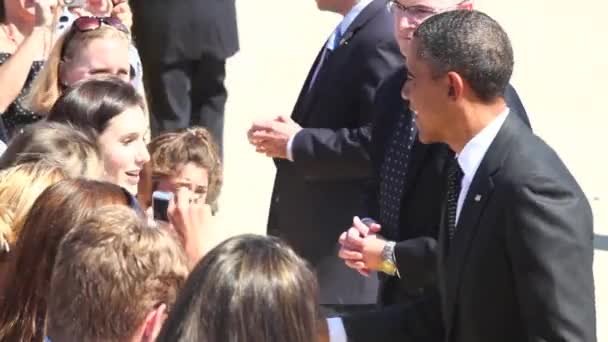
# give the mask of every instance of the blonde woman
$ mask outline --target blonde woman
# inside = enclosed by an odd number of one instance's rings
[[[47,114],[65,89],[81,80],[104,74],[117,76],[126,82],[130,81],[129,49],[130,39],[129,30],[119,19],[112,17],[79,17],[74,22],[69,30],[57,41],[46,62],[43,69],[32,86],[29,99],[29,108],[38,113]]]
[[[38,162],[21,164],[7,169],[0,172],[0,250],[7,252],[11,249],[19,233],[22,222],[25,216],[40,193],[50,186],[67,177],[63,169],[56,163],[43,160]]]
[[[6,143],[16,133],[20,132],[21,128],[40,119],[42,114],[31,110],[27,104],[31,86],[43,67],[55,40],[63,33],[62,26],[66,25],[71,26],[71,20],[68,24],[64,21],[81,16],[90,15],[101,16],[108,15],[121,20],[128,28],[132,24],[132,15],[130,7],[126,0],[86,0],[82,8],[74,7],[69,8],[58,6],[66,1],[48,0],[35,0],[31,1],[15,0],[1,0],[0,5],[0,86],[3,91],[0,94],[0,139]],[[139,58],[136,50],[131,45],[131,53],[135,62],[133,70],[137,70],[137,79],[141,79],[141,71]],[[62,9],[64,14],[59,21],[57,20]]]
[[[0,172],[0,294],[5,290],[7,277],[12,273],[11,263],[14,247],[26,217],[36,199],[48,187],[66,178],[64,171],[57,164],[44,161],[32,163],[26,163],[4,170]]]

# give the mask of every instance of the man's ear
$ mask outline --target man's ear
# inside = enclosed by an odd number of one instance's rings
[[[154,342],[160,333],[163,324],[167,317],[167,313],[166,311],[167,307],[166,304],[161,304],[156,308],[152,310],[147,314],[145,319],[143,323],[143,330],[142,335],[140,340],[143,342]]]
[[[455,100],[462,97],[464,88],[464,82],[461,76],[457,73],[452,71],[447,73],[448,91],[447,93],[449,97]]]

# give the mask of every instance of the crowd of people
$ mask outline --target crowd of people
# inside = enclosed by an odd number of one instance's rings
[[[222,154],[225,60],[238,50],[234,1],[205,2],[100,0],[3,0],[0,9],[0,142],[0,341],[234,341],[274,342],[417,341],[431,342],[542,341],[595,341],[592,214],[584,194],[556,153],[533,133],[525,108],[510,81],[515,59],[508,36],[494,19],[473,9],[473,0],[316,0],[319,9],[342,14],[342,20],[323,45],[310,70],[292,114],[253,123],[247,134],[256,151],[274,160],[277,167],[266,236],[240,235],[213,246],[209,239],[223,181]]]

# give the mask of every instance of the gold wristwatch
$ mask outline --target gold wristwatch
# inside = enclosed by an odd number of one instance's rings
[[[386,241],[385,245],[382,251],[382,257],[383,261],[380,265],[380,271],[381,271],[391,276],[396,276],[400,277],[396,264],[396,258],[394,252],[396,242],[392,241]]]

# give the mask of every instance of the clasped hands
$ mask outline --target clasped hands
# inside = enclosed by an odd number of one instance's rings
[[[378,223],[371,223],[367,225],[360,220],[356,215],[353,219],[353,225],[346,231],[341,234],[338,240],[341,246],[338,255],[345,263],[349,267],[357,271],[364,276],[369,276],[371,271],[379,270],[383,261],[382,252],[386,242],[379,234],[381,227]]]
[[[274,158],[288,159],[287,146],[290,139],[303,128],[289,117],[285,116],[279,116],[272,120],[268,120],[254,121],[247,133],[248,141],[256,148],[256,152],[264,154],[269,157]]]

